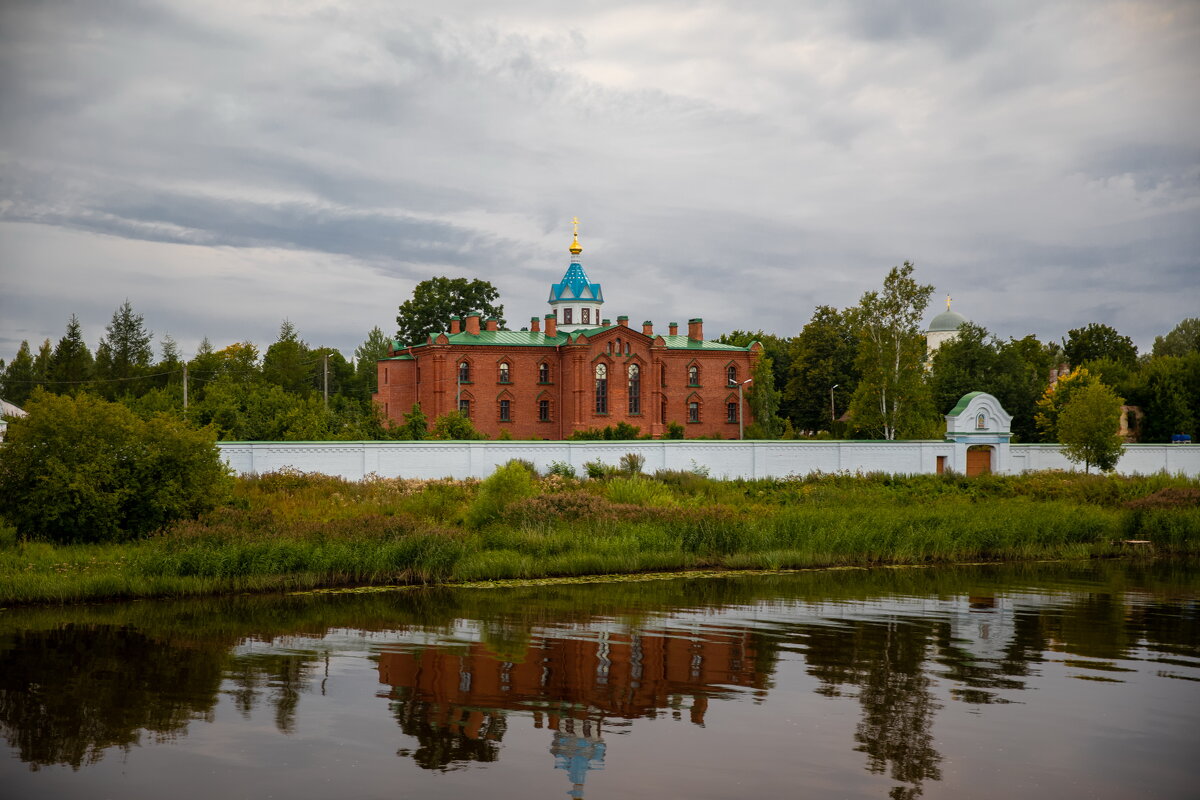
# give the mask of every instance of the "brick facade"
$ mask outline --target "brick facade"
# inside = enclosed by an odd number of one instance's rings
[[[718,435],[723,438],[738,438],[737,387],[730,382],[747,380],[762,350],[757,343],[746,349],[702,340],[702,321],[690,320],[687,335],[654,333],[650,322],[634,330],[622,316],[617,324],[569,333],[559,332],[553,315],[547,315],[545,332],[534,320],[531,331],[499,331],[494,324],[481,324],[477,317],[451,321],[448,331],[432,336],[426,344],[400,348],[378,363],[378,391],[375,396],[386,417],[398,424],[417,402],[430,421],[456,409],[456,397],[464,401],[468,415],[477,428],[494,439],[506,430],[515,439],[565,439],[575,431],[627,422],[658,438],[664,434],[669,421],[683,424],[687,438]],[[604,373],[605,385],[598,387],[597,371]],[[630,367],[636,368],[637,380],[631,384]],[[456,379],[465,362],[464,381]],[[745,424],[752,421],[747,403]]]

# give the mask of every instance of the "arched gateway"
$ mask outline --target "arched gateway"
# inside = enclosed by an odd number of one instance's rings
[[[1006,470],[1001,466],[1008,463],[1008,453],[1011,436],[1011,416],[1002,408],[995,396],[982,392],[972,392],[963,396],[950,413],[945,417],[947,425],[946,438],[956,444],[954,462],[961,465],[966,475],[971,476]]]

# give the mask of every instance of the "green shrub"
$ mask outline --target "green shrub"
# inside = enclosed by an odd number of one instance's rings
[[[667,424],[663,438],[671,440],[681,440],[685,438],[685,429],[683,425],[677,422],[672,421]]]
[[[552,461],[546,472],[546,476],[556,475],[565,478],[573,479],[577,477],[576,469],[568,462]]]
[[[627,453],[620,458],[620,468],[622,472],[628,475],[640,475],[645,463],[645,456],[638,453]]]
[[[611,478],[621,473],[620,467],[604,463],[598,459],[590,462],[585,462],[584,467],[589,478],[596,479],[600,479]]]
[[[215,433],[209,429],[198,430],[177,419],[160,414],[144,422],[125,406],[82,394],[72,397],[37,391],[28,403],[28,416],[10,424],[7,441],[0,451],[0,511],[24,537],[62,542],[105,542],[140,537],[179,519],[194,517],[228,498],[233,483],[215,445]]]
[[[465,522],[470,527],[479,528],[499,518],[510,504],[516,501],[533,496],[537,492],[531,471],[519,462],[510,462],[498,469],[480,484],[479,492],[467,511]]]

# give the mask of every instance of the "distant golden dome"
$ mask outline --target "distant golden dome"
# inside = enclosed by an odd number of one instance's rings
[[[574,255],[579,255],[582,251],[582,247],[579,242],[577,232],[574,236],[573,241],[569,249],[570,253]]]

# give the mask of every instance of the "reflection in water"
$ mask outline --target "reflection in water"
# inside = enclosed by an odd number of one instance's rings
[[[0,733],[29,769],[62,764],[77,770],[97,764],[106,751],[177,740],[194,720],[213,724],[222,701],[246,719],[267,709],[278,733],[295,738],[307,697],[325,693],[331,653],[371,659],[390,712],[411,744],[396,751],[406,762],[443,776],[502,759],[506,735],[543,736],[544,767],[561,775],[571,797],[582,798],[594,772],[622,770],[629,750],[608,750],[613,733],[625,733],[640,719],[684,720],[706,736],[736,741],[744,731],[709,725],[713,703],[761,703],[768,710],[794,687],[796,671],[781,672],[783,662],[797,663],[820,696],[857,705],[857,721],[840,746],[861,771],[888,778],[892,798],[917,798],[942,780],[946,755],[938,750],[933,725],[947,705],[967,704],[980,714],[993,704],[1011,703],[1061,669],[1058,680],[1101,679],[1103,691],[1122,691],[1120,681],[1155,681],[1193,702],[1200,669],[1200,613],[1195,599],[1200,570],[1170,564],[863,572],[746,578],[465,592],[430,591],[391,595],[270,599],[12,612],[0,618]]]

